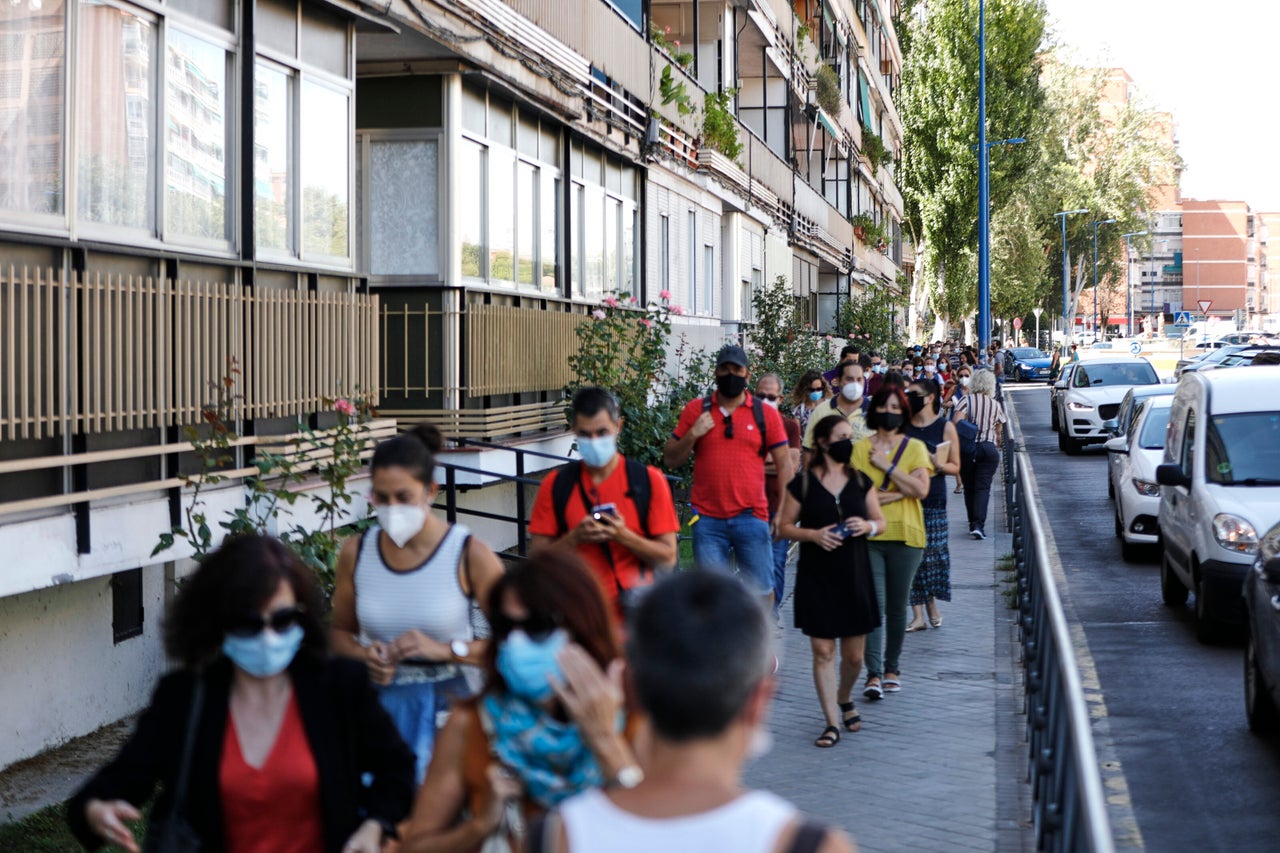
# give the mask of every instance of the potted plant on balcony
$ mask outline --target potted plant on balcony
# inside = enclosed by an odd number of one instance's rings
[[[830,65],[824,64],[819,69],[816,76],[817,87],[816,96],[818,105],[832,118],[838,117],[843,107],[843,98],[841,93],[838,75]]]
[[[730,108],[730,103],[737,93],[737,89],[727,89],[720,92],[707,94],[704,100],[702,123],[701,145],[720,153],[733,162],[737,163],[743,147],[739,137],[737,122]]]
[[[854,228],[855,235],[859,241],[865,244],[875,245],[883,235],[880,227],[869,213],[860,212],[851,217],[850,221]]]

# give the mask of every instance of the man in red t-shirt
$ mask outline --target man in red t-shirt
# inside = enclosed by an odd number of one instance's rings
[[[539,486],[529,525],[533,548],[560,543],[574,548],[594,570],[610,600],[618,603],[628,591],[651,582],[652,568],[667,568],[676,564],[678,522],[669,484],[660,470],[624,458],[617,450],[617,438],[623,425],[615,397],[603,388],[587,387],[575,394],[571,406],[571,424],[582,460],[551,471]],[[642,519],[640,505],[647,503],[647,515]],[[574,483],[567,481],[556,484],[561,477],[573,477]],[[632,476],[645,479],[637,485]]]
[[[719,352],[715,371],[716,391],[710,398],[697,398],[685,405],[673,434],[664,447],[664,464],[669,468],[679,467],[693,455],[694,463],[691,502],[697,517],[692,526],[693,557],[697,568],[727,568],[732,558],[751,587],[771,604],[773,599],[773,524],[770,520],[765,475],[765,457],[772,457],[776,469],[778,501],[794,470],[783,421],[777,409],[765,405],[747,392],[749,361],[743,348],[729,343]]]

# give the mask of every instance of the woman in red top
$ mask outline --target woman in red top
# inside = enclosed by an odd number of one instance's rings
[[[184,668],[163,678],[132,736],[114,760],[94,776],[70,801],[67,814],[74,833],[87,848],[108,842],[136,852],[139,846],[125,822],[140,818],[138,807],[162,783],[151,820],[184,820],[206,849],[245,853],[313,853],[317,851],[376,853],[409,809],[413,788],[414,759],[380,704],[360,662],[327,659],[318,588],[309,570],[281,543],[265,536],[233,538],[205,559],[183,586],[167,624],[167,650]],[[197,726],[185,769],[187,792],[179,811],[174,802],[191,714]]]

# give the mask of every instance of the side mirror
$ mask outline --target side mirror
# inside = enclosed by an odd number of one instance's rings
[[[1125,437],[1118,436],[1107,441],[1104,446],[1109,453],[1128,454],[1128,449]]]
[[[1101,427],[1105,430],[1114,433],[1118,430],[1119,425],[1117,419],[1114,418],[1105,420],[1101,423]]]
[[[1156,477],[1158,484],[1166,486],[1172,486],[1189,487],[1191,484],[1190,478],[1183,474],[1180,464],[1174,463],[1157,465],[1156,472]]]

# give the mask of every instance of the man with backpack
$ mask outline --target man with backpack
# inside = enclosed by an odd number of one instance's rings
[[[653,570],[676,565],[678,521],[670,488],[665,476],[656,468],[623,457],[617,450],[617,439],[623,425],[616,399],[604,388],[586,387],[576,393],[571,404],[571,425],[582,460],[571,462],[549,473],[539,486],[529,525],[533,548],[562,545],[574,548],[598,576],[608,597],[621,610],[628,606],[635,590],[651,582]]]
[[[727,569],[734,559],[748,586],[772,604],[773,592],[772,541],[775,531],[769,516],[764,459],[771,457],[776,467],[778,499],[795,472],[781,415],[747,390],[750,373],[747,355],[741,347],[730,343],[720,350],[715,369],[716,392],[687,403],[664,450],[664,464],[670,469],[683,465],[692,455],[694,460],[691,502],[695,515],[691,526],[694,562],[697,568]]]

